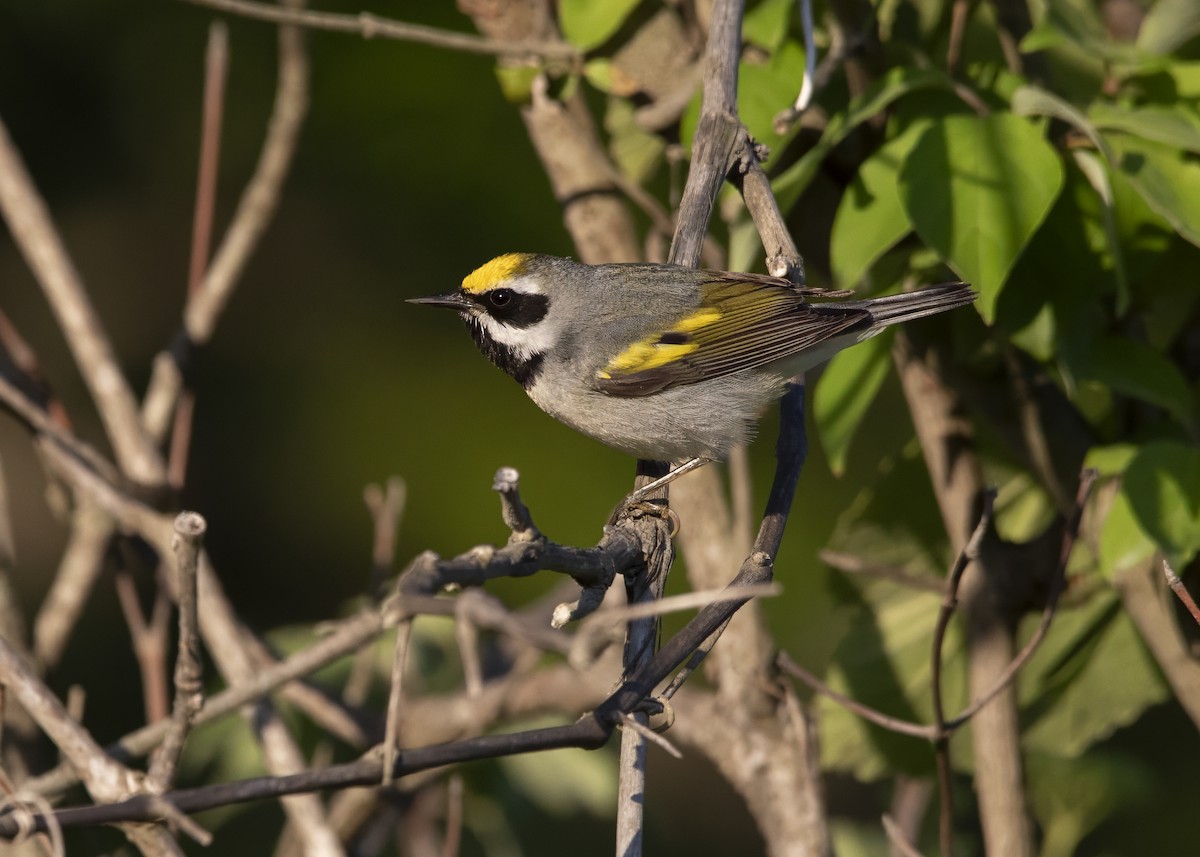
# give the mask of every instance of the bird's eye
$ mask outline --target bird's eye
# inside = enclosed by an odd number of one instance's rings
[[[489,299],[493,307],[502,308],[508,305],[514,296],[512,290],[505,288],[492,290],[489,295]]]

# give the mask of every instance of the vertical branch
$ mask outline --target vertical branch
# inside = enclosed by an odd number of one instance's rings
[[[898,330],[893,353],[951,547],[960,553],[964,548],[983,486],[980,462],[974,450],[973,428],[962,412],[957,397],[943,381],[935,352],[917,353],[907,332]],[[972,736],[981,821],[988,853],[1027,857],[1033,853],[1032,831],[1026,807],[1015,688],[1008,684],[991,704],[979,712],[973,723]],[[966,621],[970,694],[977,698],[993,690],[1013,659],[1016,648],[1014,622],[1000,611],[995,589],[1003,568],[1003,557],[985,550],[980,558],[980,573],[965,580],[960,594]]]
[[[182,512],[176,518],[174,524],[174,542],[178,580],[179,634],[177,658],[174,677],[175,693],[171,727],[152,759],[148,779],[149,789],[160,794],[169,788],[189,730],[203,703],[202,668],[200,658],[199,625],[197,611],[197,573],[200,549],[207,525],[203,517],[193,512]]]

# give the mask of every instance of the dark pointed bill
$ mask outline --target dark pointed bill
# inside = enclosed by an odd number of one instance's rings
[[[442,307],[454,309],[461,311],[470,308],[472,305],[470,301],[459,292],[447,294],[408,299],[407,302],[417,304]]]

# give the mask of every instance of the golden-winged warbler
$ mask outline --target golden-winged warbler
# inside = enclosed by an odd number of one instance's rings
[[[820,297],[848,295],[801,287],[782,279],[753,274],[706,271],[665,264],[607,264],[592,266],[546,255],[510,253],[491,260],[466,277],[457,292],[410,301],[458,311],[484,355],[519,382],[539,408],[571,427],[625,453],[648,460],[723,459],[732,446],[748,441],[763,409],[785,392],[787,379],[831,358],[837,351],[880,333],[887,326],[931,315],[971,303],[977,295],[962,282],[873,299],[823,302]]]

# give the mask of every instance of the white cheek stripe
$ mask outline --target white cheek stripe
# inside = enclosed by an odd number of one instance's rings
[[[551,323],[549,317],[527,328],[515,328],[496,320],[481,311],[474,314],[477,320],[492,339],[512,350],[520,360],[527,360],[537,354],[549,352],[559,340],[559,326]]]

